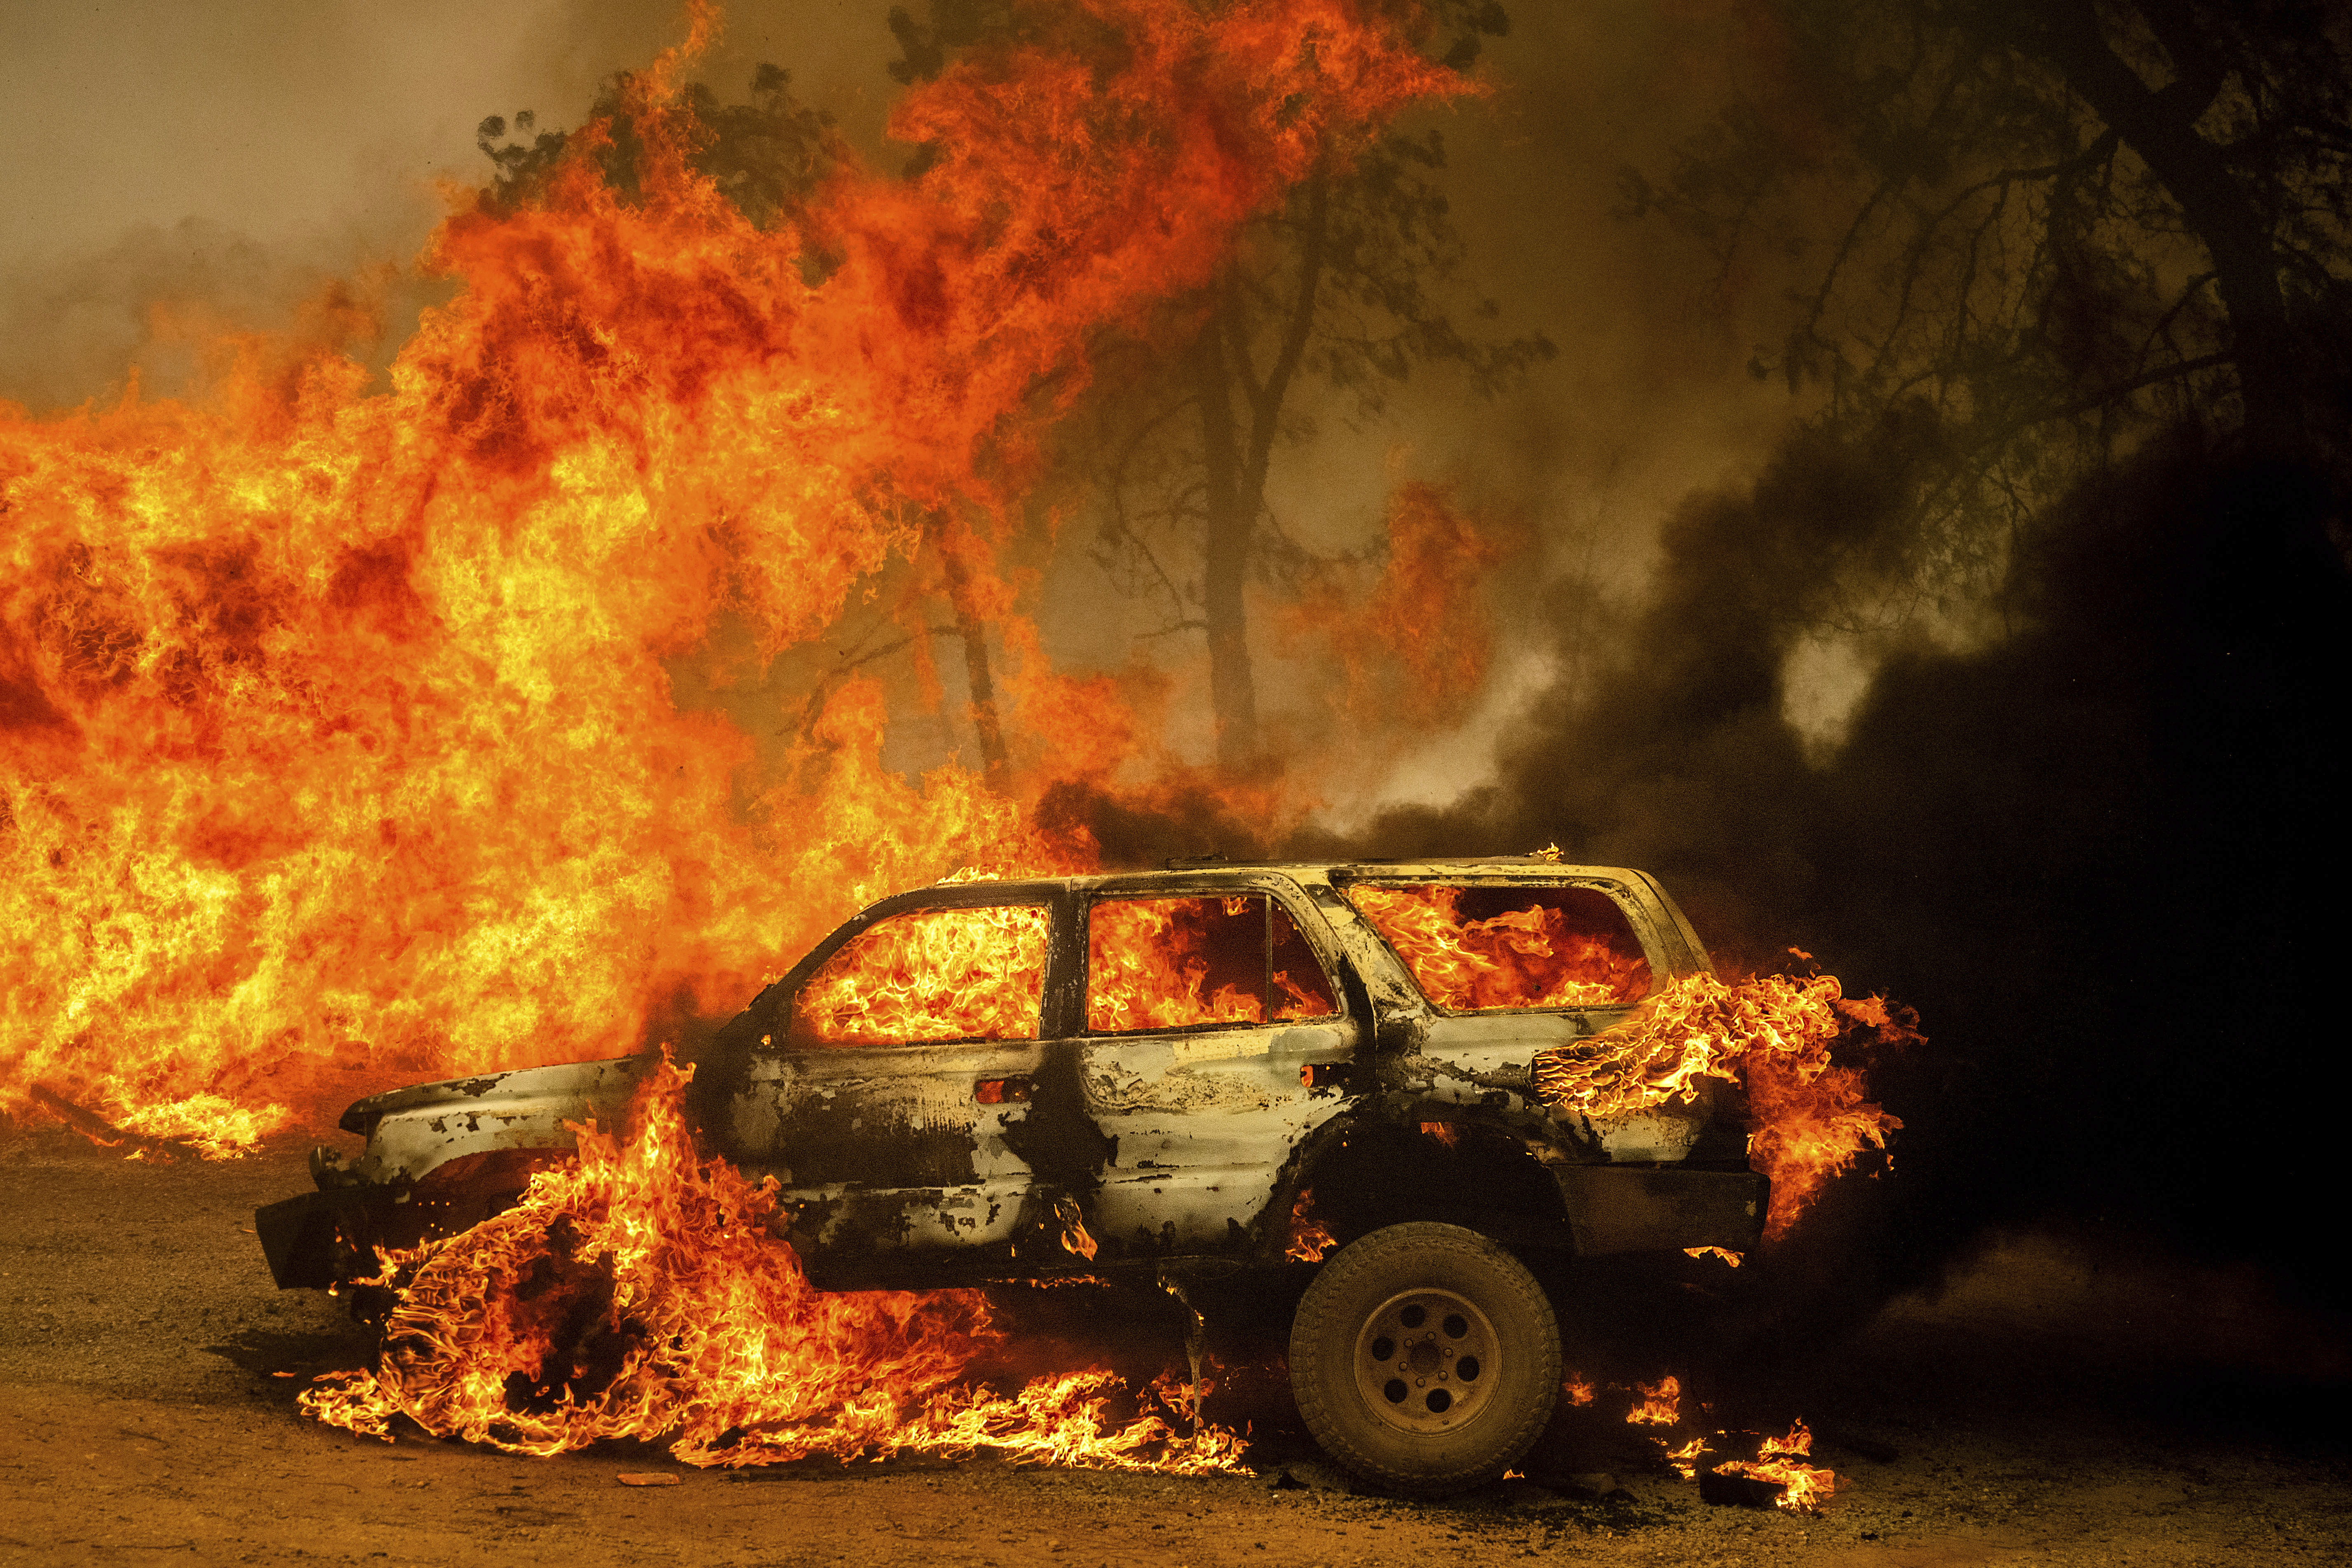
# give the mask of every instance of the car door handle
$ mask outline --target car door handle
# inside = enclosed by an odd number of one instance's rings
[[[1024,1075],[997,1079],[983,1079],[975,1081],[975,1096],[977,1102],[983,1105],[1028,1102],[1032,1098],[1034,1087],[1032,1079]]]

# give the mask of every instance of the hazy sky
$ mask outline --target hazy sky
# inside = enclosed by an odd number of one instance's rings
[[[353,226],[372,235],[414,237],[430,211],[427,185],[437,177],[476,182],[486,167],[474,145],[474,127],[486,114],[531,107],[554,124],[576,123],[606,73],[646,60],[677,32],[674,6],[405,0],[398,6],[341,0],[7,0],[0,63],[0,256],[65,252],[100,245],[133,225],[206,218],[274,243]],[[844,0],[732,5],[726,36],[701,74],[729,87],[757,59],[775,58],[849,121],[877,122],[890,86],[881,68],[893,51],[877,8]]]

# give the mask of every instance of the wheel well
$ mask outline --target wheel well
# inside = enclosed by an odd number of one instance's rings
[[[1573,1241],[1558,1185],[1520,1138],[1506,1131],[1464,1121],[1357,1124],[1302,1167],[1297,1190],[1311,1194],[1311,1210],[1341,1245],[1387,1225],[1426,1220],[1457,1225],[1509,1246],[1569,1247]]]

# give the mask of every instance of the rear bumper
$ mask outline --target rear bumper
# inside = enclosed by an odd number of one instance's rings
[[[1710,1247],[1745,1252],[1759,1243],[1769,1196],[1769,1179],[1753,1172],[1640,1166],[1562,1165],[1549,1167],[1559,1184],[1579,1255],[1590,1256]]]

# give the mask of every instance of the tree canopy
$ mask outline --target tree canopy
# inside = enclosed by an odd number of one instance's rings
[[[1925,455],[1912,535],[1889,570],[1915,586],[1944,592],[1990,579],[2020,519],[2153,429],[2191,422],[2258,452],[2346,477],[2347,218],[2352,218],[2352,74],[2342,13],[2307,0],[1780,0],[1770,8],[1783,62],[1653,173],[1630,169],[1621,177],[1626,215],[1661,214],[1713,251],[1727,294],[1757,268],[1796,268],[1777,343],[1759,349],[1750,369],[1819,400],[1814,424],[1863,438],[1896,438]]]

